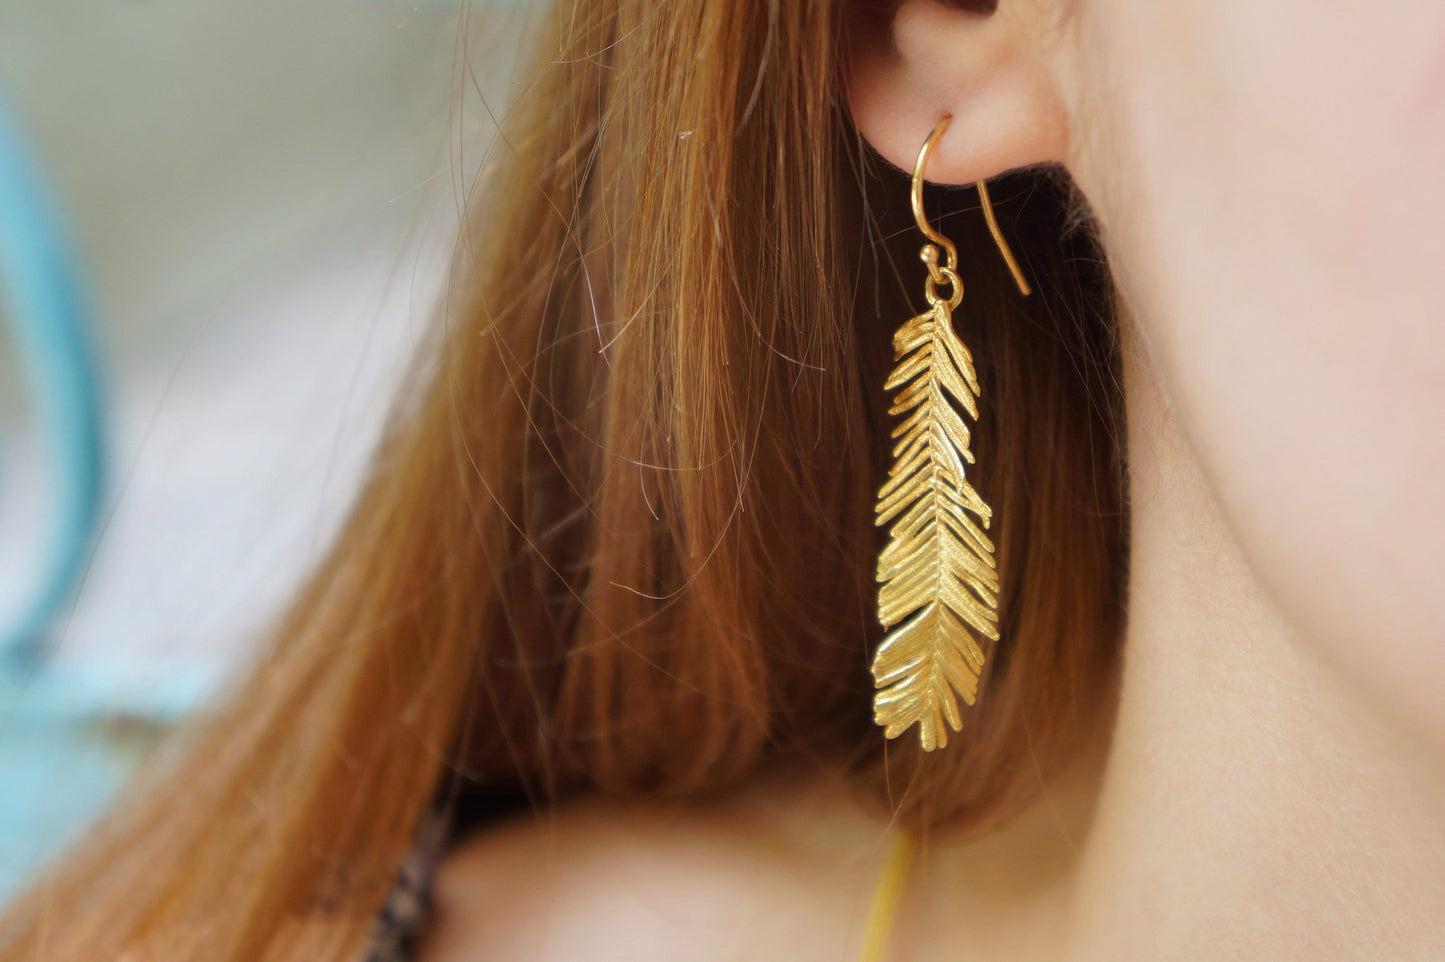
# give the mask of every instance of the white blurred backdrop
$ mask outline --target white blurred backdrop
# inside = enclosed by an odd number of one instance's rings
[[[33,146],[74,231],[99,315],[110,438],[109,512],[91,568],[61,629],[54,661],[123,663],[141,684],[178,672],[227,670],[245,655],[330,536],[351,495],[412,346],[433,318],[464,192],[489,143],[494,117],[507,103],[507,77],[536,12],[513,0],[469,4],[318,0],[0,0],[0,90]],[[6,449],[0,480],[0,618],[8,617],[26,590],[43,529],[47,484],[11,361],[0,360],[0,424]]]

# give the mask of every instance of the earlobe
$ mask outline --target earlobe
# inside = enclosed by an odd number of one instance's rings
[[[1043,39],[1051,28],[1039,21],[1038,4],[1019,0],[1002,0],[990,15],[946,6],[935,0],[902,0],[890,21],[875,14],[860,14],[849,25],[845,84],[850,109],[860,133],[881,156],[901,169],[910,170],[921,141],[944,114],[954,118],[930,161],[929,181],[963,184],[986,179],[1010,169],[1067,159],[1069,123],[1052,62]]]

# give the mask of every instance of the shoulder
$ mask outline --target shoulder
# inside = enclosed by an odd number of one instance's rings
[[[888,846],[881,824],[848,807],[806,798],[790,811],[791,797],[776,805],[732,801],[701,807],[586,802],[553,815],[537,815],[492,828],[456,849],[439,868],[436,886],[436,923],[420,954],[420,962],[563,962],[738,959],[836,960],[856,955],[874,883]]]

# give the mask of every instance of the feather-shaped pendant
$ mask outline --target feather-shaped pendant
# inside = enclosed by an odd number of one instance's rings
[[[957,698],[975,704],[986,656],[980,638],[998,641],[999,580],[992,543],[985,533],[993,513],[967,479],[964,465],[974,463],[965,413],[976,422],[980,389],[971,354],[953,330],[952,312],[964,298],[955,245],[930,225],[923,209],[924,172],[930,153],[951,122],[947,115],[936,124],[919,151],[911,180],[910,200],[915,222],[928,241],[919,252],[929,274],[925,288],[929,310],[903,324],[894,336],[895,367],[884,390],[898,390],[889,413],[904,419],[894,430],[893,465],[877,499],[876,524],[892,524],[877,566],[879,619],[887,632],[873,659],[875,721],[894,739],[916,724],[924,751],[946,746],[949,731],[963,728]],[[987,226],[1022,296],[1032,291],[1000,230],[985,182],[977,181],[976,187]]]
[[[993,513],[966,478],[965,465],[975,462],[963,413],[977,421],[980,389],[970,352],[953,331],[951,311],[959,295],[946,301],[934,295],[930,284],[931,310],[908,321],[896,332],[893,342],[896,366],[884,390],[898,390],[889,414],[905,418],[894,430],[893,465],[877,499],[876,524],[891,524],[887,545],[878,558],[878,616],[888,631],[871,664],[876,686],[875,719],[893,739],[917,723],[922,747],[928,751],[947,745],[949,727],[958,732],[963,724],[956,698],[973,705],[986,656],[978,637],[997,640],[999,580],[994,559],[994,545],[985,533]],[[937,266],[925,249],[931,273]]]

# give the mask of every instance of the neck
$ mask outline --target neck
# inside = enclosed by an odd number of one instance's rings
[[[896,947],[906,959],[958,958],[961,945],[980,958],[1074,962],[1263,960],[1438,959],[1445,897],[1445,765],[1391,726],[1390,713],[1372,705],[1285,620],[1262,589],[1215,506],[1197,460],[1133,345],[1126,350],[1131,512],[1130,596],[1122,685],[1108,750],[1081,761],[1071,776],[1048,785],[1043,800],[1006,829],[982,841],[933,849],[915,876]]]
[[[1141,358],[1127,350],[1132,538],[1129,621],[1120,704],[1097,807],[1077,865],[1067,938],[1074,943],[1070,958],[1255,959],[1426,958],[1439,951],[1445,892],[1445,785],[1438,759],[1410,743],[1286,622],[1256,580],[1217,510],[1193,453]]]

